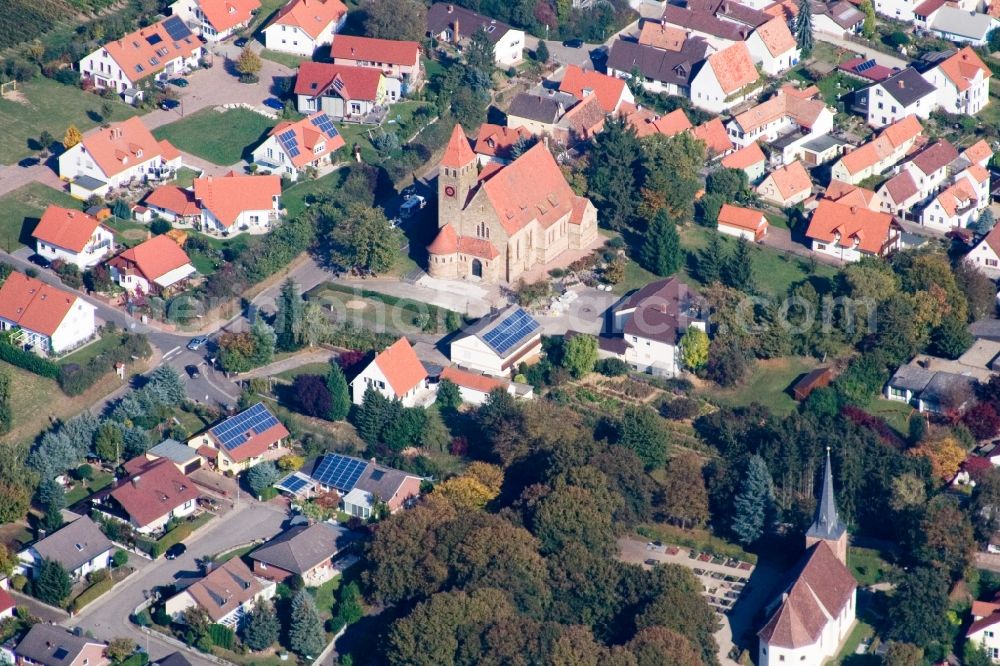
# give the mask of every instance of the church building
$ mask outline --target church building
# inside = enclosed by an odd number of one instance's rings
[[[847,529],[836,511],[829,449],[826,459],[822,493],[814,521],[806,534],[806,552],[789,575],[789,582],[780,595],[767,609],[769,619],[759,633],[759,653],[758,666],[777,666],[781,664],[794,664],[800,666],[820,666],[828,659],[837,655],[843,641],[852,629],[856,614],[856,581],[846,566],[847,550]]]
[[[541,141],[507,165],[489,164],[479,172],[476,156],[460,126],[456,124],[439,166],[438,184],[439,204],[438,235],[428,247],[428,272],[431,277],[450,279],[478,279],[491,283],[511,283],[536,266],[549,263],[568,250],[587,249],[597,240],[596,209],[588,199],[573,192],[546,145]]]

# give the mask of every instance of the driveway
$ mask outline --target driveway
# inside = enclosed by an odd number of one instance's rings
[[[103,640],[125,637],[148,649],[152,658],[157,659],[176,651],[178,647],[154,635],[147,635],[128,620],[136,607],[142,603],[153,588],[172,583],[179,579],[200,577],[200,571],[195,559],[216,554],[257,540],[271,538],[279,532],[286,515],[282,509],[245,498],[236,509],[222,517],[214,519],[187,540],[187,553],[175,560],[160,559],[149,564],[139,574],[131,576],[119,586],[84,609],[81,613],[65,622],[67,627],[78,627]],[[186,656],[196,664],[205,665],[213,663],[187,651]]]

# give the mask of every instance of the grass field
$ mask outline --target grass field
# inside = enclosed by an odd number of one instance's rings
[[[244,109],[231,109],[221,113],[209,107],[173,123],[160,127],[153,132],[156,139],[166,139],[179,149],[219,165],[229,166],[249,157],[251,149],[257,146],[276,122],[254,112]]]
[[[0,247],[9,252],[15,251],[19,245],[32,246],[31,234],[41,215],[49,204],[55,204],[77,210],[81,208],[80,202],[66,194],[40,183],[31,183],[0,197]]]
[[[785,357],[758,361],[748,379],[737,388],[721,390],[713,386],[711,396],[714,400],[733,407],[745,406],[755,402],[768,408],[777,415],[785,415],[791,413],[798,405],[787,390],[796,379],[819,365],[815,359],[800,357]]]
[[[112,112],[109,120],[118,121],[134,115],[138,112],[132,107],[116,100],[105,100],[92,93],[84,93],[78,88],[61,84],[50,79],[40,77],[19,85],[19,96],[0,99],[0,125],[4,130],[0,135],[0,164],[12,164],[23,158],[36,153],[37,149],[29,145],[29,140],[36,140],[43,131],[48,131],[57,141],[61,140],[68,126],[72,124],[83,132],[103,122],[102,106],[109,103]]]

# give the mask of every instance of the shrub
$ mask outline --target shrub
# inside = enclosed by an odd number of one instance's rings
[[[594,370],[601,374],[609,377],[624,376],[629,373],[630,367],[624,360],[616,358],[606,358],[598,361],[595,365]]]

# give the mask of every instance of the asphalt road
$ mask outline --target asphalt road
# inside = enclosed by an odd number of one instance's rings
[[[149,562],[132,555],[137,571],[107,594],[64,623],[67,627],[78,627],[103,640],[128,637],[147,650],[155,660],[176,651],[178,647],[154,636],[148,636],[128,620],[133,610],[145,600],[152,589],[187,577],[198,578],[201,574],[195,559],[216,554],[258,540],[265,540],[279,533],[286,514],[283,508],[249,499],[242,499],[238,507],[215,518],[186,542],[188,551],[176,560],[161,559]],[[193,663],[206,666],[213,663],[187,651],[186,655]]]

